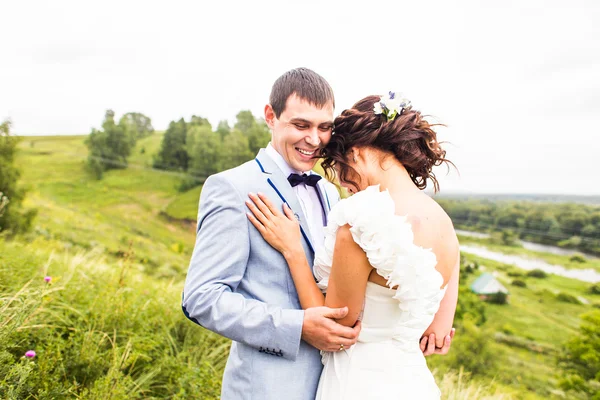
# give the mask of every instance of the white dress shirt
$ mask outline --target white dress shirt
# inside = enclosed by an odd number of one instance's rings
[[[317,251],[317,249],[323,246],[324,240],[324,213],[319,196],[318,189],[304,184],[299,184],[293,188],[301,206],[303,212],[306,217],[314,250]],[[266,153],[276,164],[284,174],[286,178],[292,173],[312,175],[312,171],[303,172],[292,169],[274,147],[269,143],[266,149]]]

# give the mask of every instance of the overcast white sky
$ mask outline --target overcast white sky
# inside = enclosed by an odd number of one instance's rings
[[[220,119],[234,120],[236,112],[247,108],[260,116],[274,80],[286,70],[302,65],[314,69],[330,82],[336,94],[337,114],[364,96],[394,90],[403,92],[417,108],[449,126],[439,132],[439,138],[453,143],[446,150],[461,172],[442,178],[442,191],[600,194],[600,167],[597,160],[600,149],[600,1],[512,1],[494,2],[474,1],[214,1],[39,1],[0,2],[0,118],[11,117],[15,134],[66,134],[89,133],[91,127],[98,127],[108,107],[118,112],[138,111],[150,116],[156,129],[165,129],[170,120],[195,114],[207,117],[215,126]]]

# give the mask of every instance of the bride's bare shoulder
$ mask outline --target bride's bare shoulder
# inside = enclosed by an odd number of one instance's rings
[[[408,221],[411,225],[414,236],[414,243],[424,248],[430,248],[436,255],[438,262],[438,269],[442,274],[446,278],[450,276],[455,266],[459,253],[459,245],[452,221],[447,214],[438,203],[430,197],[423,193],[417,193],[416,195],[408,196],[397,202],[397,215],[406,215]]]

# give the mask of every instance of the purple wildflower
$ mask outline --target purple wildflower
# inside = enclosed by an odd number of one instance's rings
[[[394,99],[395,97],[395,92],[389,91],[389,97],[390,99]]]
[[[36,356],[36,352],[32,350],[30,350],[25,353],[25,357],[30,358],[34,358]]]
[[[44,280],[46,283],[50,283],[52,279],[53,278],[49,276],[45,276],[44,279]]]

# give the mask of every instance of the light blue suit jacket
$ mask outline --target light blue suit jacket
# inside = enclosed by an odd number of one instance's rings
[[[255,159],[238,167],[209,177],[203,186],[198,214],[197,237],[185,284],[182,305],[185,315],[192,321],[233,341],[222,381],[222,399],[299,400],[314,400],[322,365],[319,351],[300,339],[304,314],[301,308],[295,286],[287,265],[281,254],[269,245],[247,219],[245,202],[250,192],[266,194],[276,206],[281,207],[286,201],[300,221],[305,253],[311,267],[314,259],[314,249],[307,222],[294,192],[283,173],[262,149]],[[318,184],[320,199],[326,216],[332,206],[339,201],[339,195],[334,185],[322,179]]]

